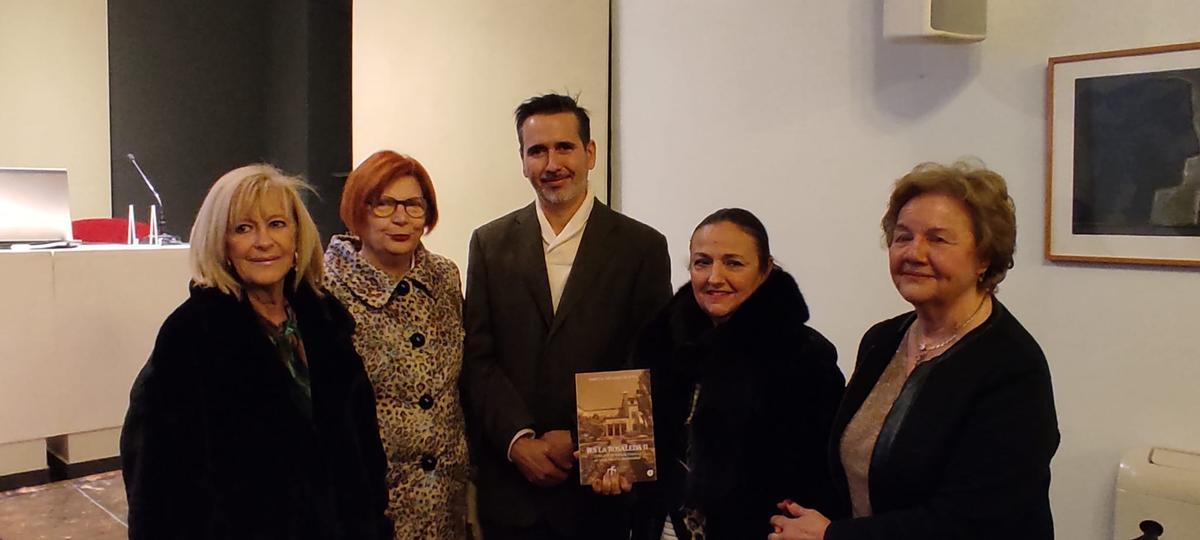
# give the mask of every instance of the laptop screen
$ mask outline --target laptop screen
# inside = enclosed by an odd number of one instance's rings
[[[63,169],[38,169],[0,168],[0,242],[40,242],[72,240],[72,233],[69,203],[67,171]]]

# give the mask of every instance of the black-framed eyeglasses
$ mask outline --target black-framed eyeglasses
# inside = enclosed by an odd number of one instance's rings
[[[427,203],[425,199],[421,197],[400,200],[390,197],[384,196],[372,202],[366,203],[376,217],[384,218],[391,217],[396,211],[398,206],[403,206],[405,212],[409,217],[416,218],[420,218],[425,216],[427,211]]]

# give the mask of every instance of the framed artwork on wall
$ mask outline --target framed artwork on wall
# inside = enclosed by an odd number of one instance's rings
[[[1050,58],[1047,70],[1047,165],[1045,256],[1051,261],[1200,267],[1200,42],[1104,52]]]

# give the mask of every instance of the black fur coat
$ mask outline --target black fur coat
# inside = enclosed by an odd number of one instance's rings
[[[705,530],[710,540],[763,538],[773,530],[768,519],[778,513],[774,504],[786,498],[829,514],[834,500],[826,452],[830,426],[846,381],[837,365],[835,347],[817,331],[807,326],[808,308],[793,276],[776,267],[764,282],[722,325],[715,326],[696,302],[689,283],[680,289],[659,317],[646,328],[635,351],[635,366],[651,368],[659,481],[638,485],[635,538],[658,538],[667,513],[685,506],[702,511],[706,520]],[[697,384],[701,388],[690,428],[686,423]]]
[[[351,340],[354,320],[330,294],[320,296],[305,284],[287,295],[298,321],[311,377],[312,417],[292,401],[292,380],[248,302],[211,288],[192,288],[191,295],[163,324],[151,356],[134,384],[121,438],[121,451],[129,506],[130,539],[363,539],[392,538],[391,521],[383,514],[387,499],[384,455],[378,432],[372,388]]]

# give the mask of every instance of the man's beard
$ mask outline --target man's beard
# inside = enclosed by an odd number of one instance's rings
[[[567,181],[562,188],[555,189],[539,186],[538,191],[544,201],[554,205],[562,204],[573,201],[586,193],[587,186],[585,182],[574,178]]]

